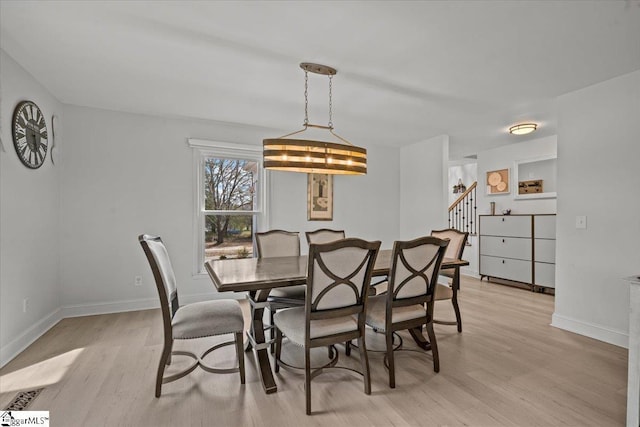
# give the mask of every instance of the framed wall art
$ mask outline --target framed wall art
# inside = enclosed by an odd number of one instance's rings
[[[492,171],[488,171],[486,175],[487,177],[486,187],[487,189],[487,195],[510,194],[509,181],[509,168],[504,169]]]
[[[327,174],[308,174],[307,198],[308,212],[308,220],[324,220],[331,221],[333,218],[333,175]]]

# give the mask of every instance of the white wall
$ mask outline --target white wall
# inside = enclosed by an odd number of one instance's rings
[[[400,238],[406,240],[430,234],[432,229],[442,229],[448,226],[447,207],[448,196],[447,192],[448,176],[449,136],[443,135],[400,148]]]
[[[184,302],[188,302],[190,296],[215,293],[208,277],[192,278],[193,252],[193,165],[192,150],[185,142],[189,137],[258,144],[262,134],[259,130],[192,120],[169,119],[65,105],[65,142],[61,180],[61,254],[62,300],[68,314],[73,315],[157,306],[157,296],[152,274],[137,239],[138,235],[144,233],[161,235],[168,248]],[[132,282],[137,274],[143,276],[143,286],[135,287]]]
[[[500,214],[505,209],[511,209],[513,214],[533,214],[556,213],[556,199],[513,200],[517,193],[517,180],[513,175],[515,161],[534,159],[539,157],[557,155],[557,136],[551,136],[508,145],[477,153],[477,171],[478,177],[477,202],[478,214],[490,214],[490,202],[496,202],[496,214]],[[510,194],[486,195],[486,172],[506,168],[510,169]]]
[[[42,166],[35,170],[29,169],[20,162],[13,145],[11,125],[14,108],[20,101],[31,100],[38,105],[45,117],[51,148],[51,115],[63,116],[62,105],[41,85],[6,53],[0,50],[0,134],[5,151],[0,151],[0,367],[55,323],[59,319],[60,293],[58,241],[59,243],[59,165],[52,165],[49,150]],[[29,302],[27,312],[23,314],[23,301],[27,297]]]
[[[187,137],[259,145],[264,137],[274,135],[278,131],[233,126],[200,121],[169,119],[69,106],[65,110],[66,141],[61,186],[61,272],[65,313],[73,315],[157,306],[157,297],[150,269],[136,238],[142,232],[161,235],[169,248],[183,303],[216,296],[209,277],[192,277],[193,253],[193,172],[192,152],[186,143]],[[339,176],[334,179],[334,222],[306,222],[306,174],[277,172],[271,175],[270,227],[304,231],[326,226],[345,229],[348,235],[383,240],[388,247],[397,236],[398,176],[398,150],[367,146],[369,162],[367,176]],[[143,275],[143,287],[134,287],[133,281],[135,275]]]
[[[398,237],[398,221],[400,198],[398,190],[400,186],[399,169],[399,149],[385,147],[367,147],[367,175],[359,176],[334,176],[334,192],[333,221],[307,221],[307,174],[273,171],[271,175],[270,214],[270,228],[300,231],[302,252],[306,254],[308,249],[304,232],[321,228],[344,229],[348,237],[357,237],[369,240],[382,240],[382,248],[391,248]]]
[[[608,81],[567,94],[559,98],[558,143],[558,192],[556,292],[556,302],[553,325],[622,346],[627,346],[629,287],[621,278],[640,273],[640,80],[640,70]],[[587,215],[587,229],[575,229],[577,215]]]
[[[490,202],[496,202],[496,214],[500,214],[503,209],[511,209],[513,214],[556,213],[556,199],[515,200],[518,180],[513,174],[515,162],[547,156],[556,155],[557,151],[557,139],[556,135],[504,146],[481,152],[477,154],[477,180],[478,184],[476,194],[477,211],[478,215],[490,214]],[[502,195],[486,195],[486,175],[488,171],[498,170],[507,168],[510,170],[510,193]],[[469,260],[470,264],[466,269],[462,269],[463,273],[475,276],[479,275],[479,264],[478,237],[470,237],[471,246],[465,249],[464,258]]]

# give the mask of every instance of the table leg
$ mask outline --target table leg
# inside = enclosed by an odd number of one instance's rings
[[[411,336],[419,347],[427,351],[431,350],[431,346],[429,342],[424,336],[422,333],[422,327],[416,327],[418,328],[413,328],[408,330]]]
[[[262,290],[260,291],[253,291],[249,293],[252,320],[251,321],[250,338],[257,364],[262,384],[265,391],[268,394],[276,392],[277,388],[270,363],[268,352],[269,344],[266,343],[264,330],[263,317],[266,300],[269,294],[269,290]]]

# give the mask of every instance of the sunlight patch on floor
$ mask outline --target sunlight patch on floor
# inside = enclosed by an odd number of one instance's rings
[[[55,384],[61,380],[83,351],[83,348],[79,348],[26,367],[0,376],[0,392],[4,393],[14,391],[41,388],[51,384]]]

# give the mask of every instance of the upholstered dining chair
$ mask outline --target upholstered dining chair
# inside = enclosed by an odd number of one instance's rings
[[[389,379],[389,386],[395,389],[395,368],[393,338],[394,332],[401,330],[426,327],[433,357],[434,371],[439,373],[439,358],[436,338],[433,328],[433,322],[434,294],[441,263],[449,241],[428,236],[409,241],[395,241],[393,250],[387,293],[370,298],[366,314],[366,324],[377,330],[385,332],[386,346],[385,361],[388,365]]]
[[[271,230],[266,232],[259,232],[255,233],[258,258],[270,258],[275,257],[300,256],[300,238],[298,232],[292,232],[281,230]],[[274,326],[274,315],[277,310],[291,307],[304,305],[304,301],[306,289],[305,285],[276,288],[272,289],[267,300],[270,318],[270,325]],[[274,336],[272,331],[271,337],[273,340]]]
[[[440,275],[449,278],[449,285],[439,283],[436,285],[435,296],[435,301],[451,300],[456,318],[455,322],[452,321],[434,320],[434,323],[450,325],[457,325],[458,332],[462,332],[462,321],[457,296],[459,289],[459,268],[441,269]],[[442,230],[433,230],[430,235],[443,239],[449,239],[449,243],[445,255],[448,258],[461,259],[466,245],[469,233],[450,228]]]
[[[308,244],[313,244],[311,243],[319,244],[326,243],[346,238],[344,230],[333,230],[324,228],[313,231],[309,231],[305,233]]]
[[[243,340],[244,322],[242,311],[236,299],[205,301],[180,306],[179,303],[176,280],[167,250],[160,237],[143,234],[138,237],[154,276],[160,300],[164,331],[164,344],[158,367],[156,379],[155,396],[160,397],[162,384],[174,381],[187,375],[199,366],[204,370],[211,373],[232,373],[239,372],[241,384],[245,383]],[[201,356],[185,351],[172,351],[174,340],[195,339],[234,333],[234,340],[220,343],[208,349]],[[222,347],[235,344],[238,366],[233,368],[215,368],[202,361],[208,354]],[[179,372],[164,377],[165,366],[171,363],[172,355],[189,356],[193,361],[188,367]]]
[[[276,336],[276,360],[275,371],[279,372],[283,333],[293,343],[304,348],[306,415],[311,415],[311,379],[322,372],[323,368],[334,367],[338,359],[338,352],[334,350],[335,358],[330,364],[311,370],[310,350],[317,347],[330,346],[357,338],[364,385],[365,394],[371,394],[369,366],[365,340],[365,313],[370,279],[380,245],[380,241],[368,242],[361,239],[349,238],[323,244],[311,244],[309,250],[305,306],[280,310],[275,314]]]

